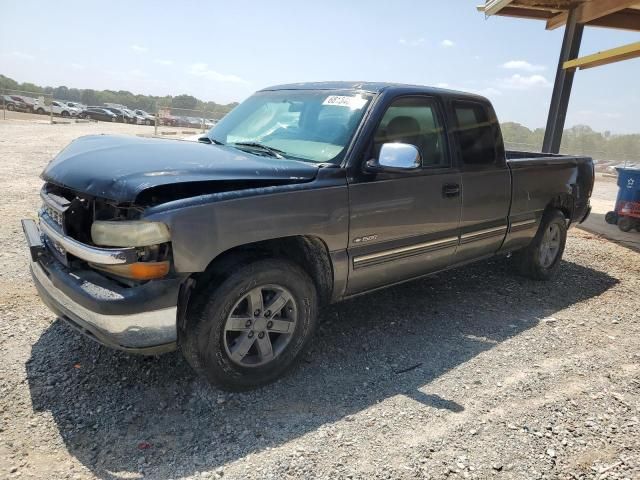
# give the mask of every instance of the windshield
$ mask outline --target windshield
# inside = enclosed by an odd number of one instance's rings
[[[260,144],[275,150],[286,158],[292,158],[321,163],[340,162],[372,96],[361,92],[329,91],[301,91],[284,90],[258,92],[238,106],[209,131],[208,137],[217,143],[228,144]]]

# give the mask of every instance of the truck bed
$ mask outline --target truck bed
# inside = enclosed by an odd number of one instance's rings
[[[512,202],[510,212],[510,217],[515,218],[532,214],[539,216],[547,206],[550,199],[554,199],[558,208],[563,209],[568,215],[571,222],[581,222],[588,213],[589,199],[593,187],[594,177],[593,161],[590,157],[552,154],[535,152],[526,152],[506,151],[507,164],[511,172]]]

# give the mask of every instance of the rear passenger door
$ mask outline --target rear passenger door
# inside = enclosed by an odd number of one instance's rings
[[[493,109],[487,104],[471,101],[452,101],[451,112],[456,125],[455,136],[459,162],[462,172],[462,210],[460,228],[460,244],[455,255],[455,263],[462,262],[493,254],[500,248],[507,230],[511,194],[510,173],[506,164],[503,143],[499,126]]]
[[[377,157],[383,143],[405,143],[415,145],[421,153],[422,165],[421,170],[402,173],[367,173],[360,171],[349,185],[350,207],[349,260],[350,266],[347,293],[352,294],[401,281],[443,268],[451,263],[457,244],[461,203],[460,192],[460,172],[452,165],[439,102],[427,96],[413,95],[396,98],[387,107],[371,139],[363,161]]]

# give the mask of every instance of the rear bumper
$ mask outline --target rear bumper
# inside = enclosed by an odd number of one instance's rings
[[[177,338],[177,307],[181,278],[151,281],[135,287],[125,287],[92,270],[70,270],[52,257],[45,248],[39,248],[31,227],[26,236],[32,255],[36,252],[37,258],[31,260],[30,270],[39,295],[44,303],[57,315],[79,331],[104,345],[133,353],[156,354],[175,350]]]

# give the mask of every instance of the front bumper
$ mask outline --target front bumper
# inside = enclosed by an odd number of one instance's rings
[[[104,345],[133,353],[156,354],[175,350],[177,337],[177,305],[181,279],[177,278],[151,281],[135,287],[124,287],[93,270],[70,270],[50,255],[38,236],[33,234],[38,230],[34,221],[22,221],[32,258],[30,269],[35,285],[42,300],[54,313],[78,330]]]

